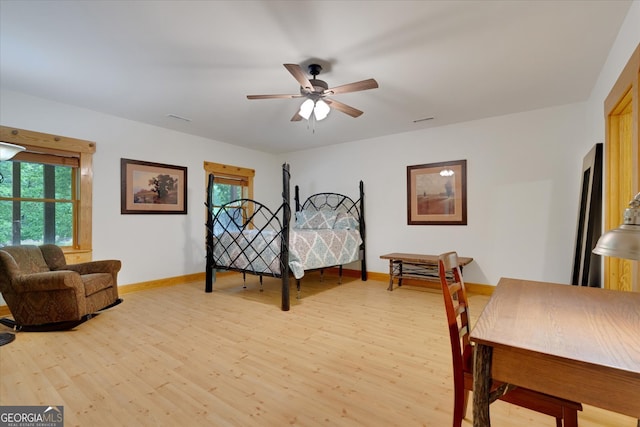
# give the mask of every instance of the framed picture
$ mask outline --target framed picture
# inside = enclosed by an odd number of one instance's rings
[[[121,158],[121,214],[187,214],[187,168],[185,167],[127,159]]]
[[[466,160],[444,162],[411,166],[407,166],[407,209],[409,225],[467,225],[466,164]]]

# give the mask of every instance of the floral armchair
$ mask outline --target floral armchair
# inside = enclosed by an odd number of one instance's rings
[[[118,296],[117,275],[122,266],[120,260],[104,260],[68,265],[60,247],[53,245],[24,245],[0,247],[0,291],[14,319],[13,326],[16,330],[51,330],[68,329],[91,318],[96,312],[121,302]],[[1,319],[3,324],[7,325],[7,319]]]

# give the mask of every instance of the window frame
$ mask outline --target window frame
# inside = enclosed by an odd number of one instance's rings
[[[63,247],[65,254],[78,254],[78,258],[74,258],[75,261],[91,260],[92,244],[92,215],[93,157],[97,147],[95,142],[16,128],[4,126],[0,126],[0,140],[25,147],[26,151],[17,154],[13,159],[34,162],[40,155],[50,159],[55,158],[63,165],[66,161],[78,162],[77,173],[79,177],[79,190],[76,215],[74,221],[75,245],[71,247]]]
[[[214,174],[214,183],[229,184],[235,184],[239,182],[245,185],[242,186],[247,188],[247,194],[246,198],[253,200],[253,180],[255,176],[255,170],[253,169],[219,163],[204,161],[205,179],[205,188],[207,187],[209,174]],[[253,213],[251,212],[243,212],[245,218]]]
[[[214,182],[229,184],[239,180],[246,182],[247,192],[247,199],[253,199],[253,180],[255,176],[255,170],[253,169],[219,163],[204,161],[205,179],[205,184],[208,180],[208,175],[212,173],[214,174]]]

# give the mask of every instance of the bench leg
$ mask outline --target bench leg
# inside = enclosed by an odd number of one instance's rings
[[[387,289],[388,291],[392,291],[393,289],[393,260],[390,260],[389,263],[389,275],[390,277],[389,286]]]

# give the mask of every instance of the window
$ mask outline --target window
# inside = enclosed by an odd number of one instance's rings
[[[205,162],[204,165],[208,182],[208,174],[214,174],[213,213],[217,212],[217,208],[223,204],[242,198],[253,199],[253,178],[255,175],[255,170],[251,169],[209,162]],[[244,211],[243,216],[249,214]]]
[[[17,162],[1,162],[0,171],[5,179],[0,188],[0,224],[0,245],[11,245],[52,243],[61,246],[76,246],[74,230],[74,220],[76,216],[78,201],[76,180],[78,167],[74,167],[15,161]]]
[[[0,162],[0,169],[5,182],[0,183],[0,245],[38,244],[53,243],[63,247],[66,253],[79,252],[88,252],[90,260],[91,242],[92,156],[95,151],[95,143],[86,141],[0,126],[0,140],[24,146],[26,151],[19,153],[10,161]]]

